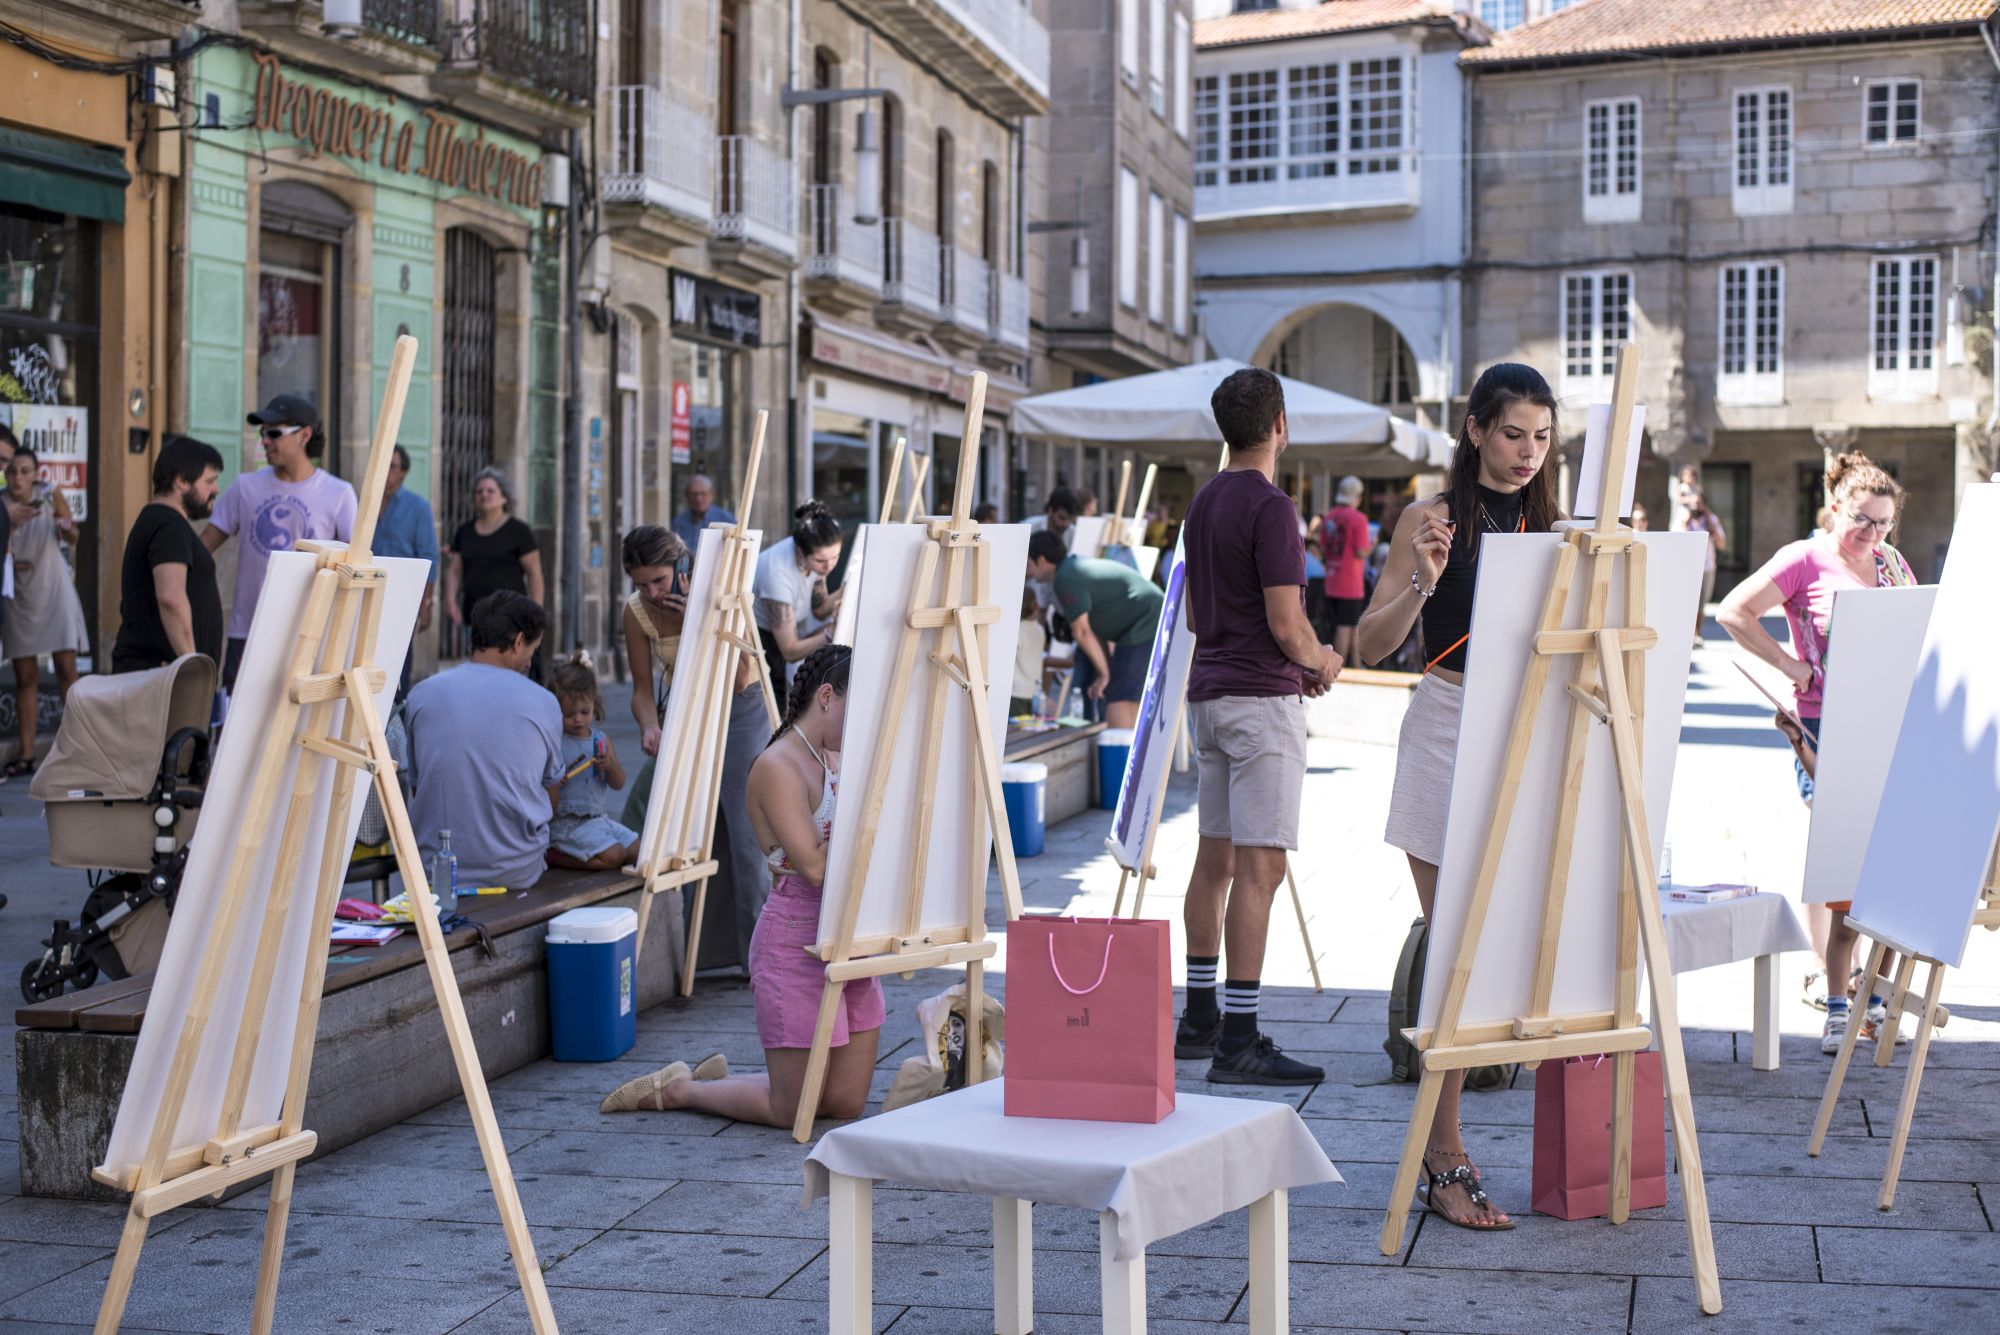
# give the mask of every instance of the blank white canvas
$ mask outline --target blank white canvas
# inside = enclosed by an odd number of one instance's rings
[[[1840,590],[1835,596],[1829,622],[1829,652],[1824,686],[1814,794],[1801,900],[1807,903],[1841,902],[1852,899],[1892,758],[1900,721],[1908,702],[1937,593],[1936,586]]]
[[[1073,554],[1093,558],[1101,556],[1110,522],[1110,516],[1100,515],[1076,518],[1068,535],[1069,549]]]
[[[1563,540],[1556,534],[1488,534],[1483,541],[1472,615],[1464,696],[1420,1018],[1421,1026],[1434,1025],[1464,930],[1474,880],[1490,826],[1514,715],[1544,597]],[[1564,688],[1573,671],[1571,655],[1560,655],[1551,664],[1460,1020],[1463,1025],[1509,1021],[1528,1014],[1570,702]],[[1556,1014],[1596,1013],[1615,1008],[1617,907],[1621,881],[1622,811],[1608,727],[1593,722],[1589,730],[1551,1007]],[[1646,654],[1643,756],[1645,799],[1655,862],[1664,838],[1692,641],[1677,629],[1693,622],[1704,560],[1705,534],[1652,532],[1639,537],[1648,552],[1646,625],[1675,629]],[[1587,595],[1588,561],[1579,561],[1566,607],[1565,626],[1581,625]],[[1620,625],[1624,615],[1623,563],[1614,572],[1606,625]]]
[[[728,526],[714,525],[702,531],[693,567],[677,654],[676,671],[669,692],[637,863],[642,870],[653,866],[662,858],[692,852],[707,832],[707,814],[713,804],[720,767],[714,763],[698,774],[700,727],[715,720],[704,720],[699,712],[709,692],[704,668],[710,658],[699,651],[716,632],[720,613],[716,600]],[[751,529],[747,534],[750,545],[738,590],[747,597],[751,591],[762,532]],[[732,690],[726,687],[720,705],[726,715]],[[690,785],[698,789],[691,807],[687,801]],[[691,811],[696,825],[689,829],[686,818]],[[783,699],[784,683],[772,683]]]
[[[1855,890],[1851,916],[1865,933],[1905,950],[1959,967],[2000,821],[2000,618],[1990,580],[2000,565],[2000,484],[1968,486],[1962,499],[1949,553]]]
[[[1571,514],[1577,520],[1595,519],[1602,490],[1604,468],[1609,445],[1611,404],[1593,404],[1588,410],[1583,459],[1578,473],[1576,497]],[[1635,405],[1631,421],[1624,476],[1621,483],[1619,516],[1630,516],[1634,501],[1646,410],[1644,405]]]
[[[869,526],[864,525],[854,533],[842,581],[843,598],[836,615],[834,642],[851,648],[854,642],[853,637],[858,600],[849,594],[858,586],[865,553],[865,536]]]
[[[942,748],[934,790],[931,835],[920,872],[923,889],[922,930],[966,927],[970,854],[979,849],[981,900],[992,835],[990,820],[967,829],[976,780],[971,733],[972,703],[963,689],[947,684],[943,727],[935,738],[926,736],[929,682],[936,673],[927,656],[938,642],[938,632],[927,632],[918,650],[911,688],[901,701],[888,699],[894,663],[907,619],[920,550],[931,541],[918,525],[867,525],[864,529],[868,562],[862,578],[846,595],[856,606],[855,642],[845,706],[838,802],[829,850],[819,929],[821,947],[834,942],[849,895],[861,894],[854,935],[859,938],[903,933],[906,890],[913,879],[911,861],[922,747],[933,742]],[[983,600],[972,586],[972,560],[965,561],[962,602],[997,605],[1001,615],[988,629],[986,663],[988,689],[981,720],[997,755],[1004,751],[1012,667],[1019,629],[1028,537],[1026,525],[981,525],[980,534],[991,545],[989,587]],[[883,744],[893,748],[894,758],[865,886],[851,886],[852,857],[864,815],[864,800],[875,758]],[[924,606],[941,602],[947,561],[941,554]],[[896,722],[887,722],[892,704],[900,708]]]
[[[270,558],[179,892],[104,1163],[113,1174],[135,1168],[144,1156],[195,987],[203,950],[216,934],[229,859],[245,816],[259,752],[288,681],[289,664],[317,563],[311,554],[279,551]],[[286,762],[241,913],[170,1148],[198,1146],[217,1134],[224,1092],[266,909],[279,901],[272,885],[286,812],[303,763],[315,767],[317,786],[297,875],[282,892],[288,911],[241,1122],[245,1128],[275,1123],[281,1114],[308,951],[325,951],[326,943],[311,939],[312,910],[330,813],[336,762],[293,748]],[[375,558],[388,574],[373,662],[387,674],[374,705],[387,718],[430,568],[421,559]],[[351,848],[365,802],[359,775],[344,834],[336,845]],[[333,711],[336,731],[346,707]]]

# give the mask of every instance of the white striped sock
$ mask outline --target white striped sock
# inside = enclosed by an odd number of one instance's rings
[[[1203,988],[1212,990],[1216,987],[1219,968],[1219,963],[1215,960],[1199,963],[1190,957],[1186,966],[1187,984],[1188,988]]]
[[[1255,982],[1247,985],[1231,981],[1223,988],[1223,1001],[1222,1008],[1225,1014],[1247,1013],[1254,1014],[1258,1011],[1260,988]]]

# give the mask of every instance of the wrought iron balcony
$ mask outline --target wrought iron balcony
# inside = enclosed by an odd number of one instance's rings
[[[443,29],[442,6],[440,0],[364,0],[363,9],[364,26],[370,31],[397,41],[434,49],[438,47]]]
[[[788,160],[750,135],[718,136],[712,236],[720,243],[751,244],[787,260],[797,259],[793,177]]]
[[[637,204],[678,214],[705,229],[712,217],[713,145],[707,114],[679,103],[651,86],[617,86],[606,91],[606,105],[612,119],[612,151],[602,190],[606,205]]]
[[[879,226],[856,224],[845,200],[843,187],[836,184],[812,185],[809,199],[806,274],[809,279],[835,280],[879,294],[882,286],[883,248]]]
[[[883,223],[884,255],[883,302],[900,306],[917,315],[934,318],[940,313],[940,248],[935,238],[909,227],[905,218],[884,218]]]
[[[941,268],[945,278],[942,296],[943,314],[952,326],[983,339],[991,326],[989,283],[990,266],[982,259],[952,245],[944,244],[940,246]]]
[[[1050,68],[1050,34],[1022,0],[849,0],[853,9],[941,71],[964,95],[1002,117],[1045,114],[1049,108]]]
[[[1026,352],[1028,348],[1029,298],[1025,279],[994,269],[990,271],[989,325],[990,337],[994,343],[1007,349]]]
[[[589,0],[458,0],[460,20],[452,26],[451,60],[459,64],[470,64],[553,100],[586,105],[593,95],[595,73]]]

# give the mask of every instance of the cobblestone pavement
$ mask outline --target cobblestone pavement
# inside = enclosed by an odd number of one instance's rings
[[[1749,1065],[1749,964],[1683,977],[1681,996],[1726,1308],[1704,1321],[1693,1306],[1677,1182],[1668,1205],[1614,1229],[1602,1220],[1567,1223],[1528,1213],[1533,1074],[1466,1101],[1467,1138],[1496,1199],[1520,1218],[1515,1232],[1476,1237],[1414,1211],[1400,1254],[1383,1258],[1374,1242],[1414,1087],[1384,1083],[1385,986],[1416,905],[1401,858],[1379,839],[1393,754],[1388,746],[1314,738],[1299,875],[1327,990],[1313,993],[1295,922],[1276,915],[1263,1018],[1280,1043],[1328,1071],[1317,1088],[1265,1093],[1294,1103],[1348,1181],[1294,1193],[1290,1225],[1295,1329],[1452,1332],[1735,1332],[1819,1324],[1851,1331],[1993,1329],[2000,1288],[2000,1153],[1990,1132],[2000,1087],[2000,940],[1982,935],[1947,991],[1954,1018],[1934,1047],[1896,1209],[1878,1214],[1873,1203],[1903,1069],[1856,1065],[1823,1157],[1808,1160],[1803,1147],[1828,1064],[1817,1049],[1819,1015],[1796,1000],[1807,955],[1785,961],[1783,1070],[1757,1073]],[[569,1332],[818,1330],[826,1321],[826,1207],[799,1208],[802,1150],[784,1133],[687,1113],[599,1116],[596,1103],[613,1084],[670,1059],[722,1049],[739,1069],[761,1062],[747,987],[705,979],[694,998],[647,1012],[635,1051],[607,1066],[538,1063],[495,1081],[494,1096],[558,1315]],[[528,1329],[462,1103],[455,1100],[301,1170],[277,1322],[286,1331],[493,1332]],[[1677,869],[1750,870],[1769,887],[1795,888],[1805,833],[1781,740],[1733,669],[1729,647],[1713,642],[1696,659],[1671,818]],[[875,1195],[877,1328],[905,1335],[978,1335],[991,1330],[990,1209],[982,1199],[883,1186]],[[14,1072],[0,1063],[0,1332],[86,1330],[102,1289],[123,1209],[16,1198]],[[247,1329],[263,1203],[261,1188],[216,1208],[180,1210],[157,1225],[128,1312],[128,1330],[227,1331]],[[1246,1225],[1241,1213],[1156,1245],[1148,1262],[1151,1330],[1176,1335],[1245,1319]],[[19,788],[0,788],[0,834],[9,849],[0,948],[11,965],[55,914],[75,911],[77,874],[47,872],[38,814]],[[1080,1210],[1036,1211],[1036,1329],[1049,1335],[1097,1328],[1096,1222]],[[1052,830],[1046,854],[1023,863],[1025,898],[1034,909],[1106,912],[1117,881],[1095,813]],[[1175,918],[1194,832],[1190,784],[1179,779],[1158,856],[1168,880],[1147,895],[1147,912]],[[941,973],[891,983],[876,1098],[914,1047],[914,1003],[952,981]],[[1180,1087],[1207,1093],[1202,1063],[1182,1063]]]

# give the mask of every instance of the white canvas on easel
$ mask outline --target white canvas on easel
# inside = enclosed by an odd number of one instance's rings
[[[1577,521],[1595,519],[1602,489],[1605,460],[1609,447],[1611,404],[1592,404],[1588,410],[1584,450],[1571,514]],[[1644,404],[1634,406],[1625,465],[1620,491],[1621,501],[1620,516],[1630,516],[1634,502],[1646,411]]]
[[[1899,728],[1911,693],[1937,593],[1936,585],[1843,590],[1835,594],[1829,621],[1829,653],[1822,699],[1821,728],[1801,899],[1807,904],[1851,901],[1888,776]]]
[[[866,535],[872,526],[863,524],[853,534],[841,585],[843,596],[836,614],[833,642],[850,648],[854,647],[854,634],[859,599],[846,594],[859,587],[864,560]]]
[[[319,562],[306,552],[277,552],[271,556],[234,690],[231,713],[241,724],[224,728],[151,992],[102,1168],[107,1177],[123,1178],[136,1169],[144,1155],[189,1008],[202,955],[213,936],[227,862],[237,841],[264,736],[250,722],[270,718],[289,681],[289,663]],[[199,1145],[214,1135],[242,1022],[252,964],[267,915],[279,903],[280,894],[261,893],[248,898],[241,915],[172,1140],[175,1146]],[[243,1115],[244,1125],[276,1123],[286,1094],[301,993],[291,986],[270,988]],[[381,715],[389,713],[429,572],[426,560],[377,558],[374,562],[389,573],[375,661],[387,674],[374,699]],[[291,884],[280,888],[287,912],[275,976],[286,979],[304,976],[308,951],[326,949],[313,935],[313,903],[322,869],[311,857],[300,860]],[[291,793],[306,762],[319,768],[304,846],[316,851],[326,843],[335,761],[295,750],[283,774],[282,793]],[[281,844],[273,837],[262,842],[250,883],[270,887]],[[351,847],[363,808],[353,801],[340,847]]]
[[[1108,515],[1076,517],[1068,534],[1068,550],[1073,555],[1085,558],[1099,558],[1103,555],[1106,539],[1111,521]]]
[[[1185,570],[1177,552],[1174,566],[1168,577],[1159,625],[1152,648],[1129,759],[1116,803],[1107,848],[1123,871],[1145,872],[1160,820],[1165,775],[1184,712],[1195,641],[1184,602]]]

